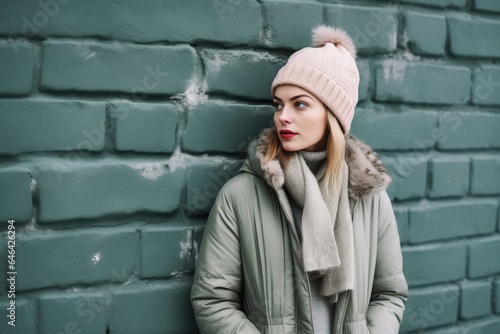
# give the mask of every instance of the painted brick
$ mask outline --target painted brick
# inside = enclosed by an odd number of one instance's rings
[[[494,292],[494,312],[498,314],[500,314],[500,279],[496,279],[493,284]]]
[[[7,275],[8,269],[7,265],[8,265],[7,261],[9,260],[7,257],[8,254],[7,249],[8,251],[7,244],[7,235],[0,237],[0,257],[5,260],[0,261],[0,296],[6,296],[9,289],[8,287],[7,280]],[[1,309],[4,310],[3,306]]]
[[[263,4],[267,20],[268,30],[267,32],[269,40],[266,44],[272,47],[298,49],[311,45],[311,33],[312,29],[322,22],[323,16],[323,9],[320,4],[309,2],[297,2],[293,3],[289,2],[264,2]]]
[[[454,239],[468,236],[488,234],[494,232],[496,227],[496,220],[498,205],[497,201],[481,200],[463,201],[424,206],[420,206],[410,210],[410,242],[417,243],[454,238]]]
[[[93,92],[102,91],[125,92],[131,93],[133,98],[144,99],[147,94],[170,94],[183,93],[188,86],[188,82],[194,72],[196,64],[196,55],[194,49],[188,46],[176,46],[116,44],[91,42],[55,41],[45,41],[43,45],[43,52],[41,80],[41,86],[45,89],[63,91],[86,91]]]
[[[191,280],[182,278],[159,283],[139,284],[117,289],[113,292],[110,327],[110,333],[119,333],[123,334],[134,333],[163,333],[167,334],[186,333],[196,333],[197,329],[190,301]]]
[[[448,21],[448,25],[451,54],[458,56],[475,57],[481,57],[500,58],[500,43],[498,43],[498,37],[500,34],[500,23],[496,20],[489,20],[477,17],[461,15],[462,16],[449,17]]]
[[[176,146],[176,132],[179,115],[178,117],[179,108],[173,105],[164,104],[140,103],[133,103],[118,102],[110,104],[110,114],[115,123],[115,148],[119,151],[130,151],[156,153],[172,153]]]
[[[487,319],[483,321],[478,321],[476,325],[474,322],[472,328],[469,329],[469,333],[489,334],[492,333],[500,333],[500,320],[499,318],[496,318],[492,319]]]
[[[431,177],[432,175],[429,194],[430,198],[451,197],[463,196],[468,192],[469,186],[469,158],[463,158],[454,159],[447,158],[436,158],[431,161]]]
[[[379,7],[334,5],[326,5],[325,10],[326,24],[345,29],[351,36],[358,50],[362,53],[384,53],[393,51],[397,48],[398,10],[396,6]]]
[[[146,278],[163,277],[167,277],[179,274],[180,272],[193,271],[194,267],[193,234],[193,228],[189,228],[185,226],[153,226],[144,227],[141,231],[141,277]],[[164,254],[169,254],[168,258]]]
[[[461,290],[460,315],[461,318],[466,319],[475,318],[491,314],[491,304],[487,301],[490,301],[492,296],[492,286],[490,282],[484,281],[485,282],[479,281],[478,282],[470,281],[469,282],[465,282],[460,285]]]
[[[498,261],[498,254],[500,254],[500,239],[497,237],[489,237],[491,238],[477,239],[470,245],[470,250],[468,270],[468,276],[471,278],[476,278],[494,275],[500,273],[500,261]]]
[[[8,220],[15,220],[15,226],[20,223],[27,223],[31,218],[32,210],[31,178],[27,170],[11,170],[9,171],[0,171],[0,226],[7,226]]]
[[[406,200],[425,197],[427,182],[427,161],[417,155],[400,155],[395,158],[386,158],[382,159],[387,169],[393,180],[388,189],[388,193],[392,199],[401,200]]]
[[[104,147],[105,115],[105,104],[97,102],[69,101],[32,99],[26,100],[16,100],[6,99],[0,101],[0,154],[15,154],[27,152],[84,150],[89,151],[102,151]],[[94,132],[101,134],[98,138],[89,136]]]
[[[358,90],[358,100],[360,101],[364,101],[370,98],[369,92],[371,79],[371,71],[370,66],[368,61],[363,61],[357,60],[356,62],[358,69],[360,77],[359,87]]]
[[[473,3],[473,7],[475,10],[486,11],[495,12],[500,13],[500,2],[499,2],[495,0],[475,0]]]
[[[406,14],[405,20],[407,41],[410,51],[416,54],[435,55],[443,55],[445,50],[446,34],[446,21],[444,16],[424,13],[411,12]]]
[[[18,35],[28,38],[56,36],[65,37],[99,37],[107,39],[130,40],[140,42],[156,42],[160,41],[193,43],[207,41],[219,42],[227,44],[246,44],[258,41],[262,25],[262,18],[259,5],[256,1],[243,1],[221,0],[211,1],[187,0],[180,3],[162,2],[139,3],[133,0],[125,0],[118,3],[111,2],[107,3],[89,1],[85,2],[56,0],[35,2],[18,2],[9,4],[7,9],[3,8],[7,3],[0,3],[0,13],[6,13],[0,17],[0,33]]]
[[[130,214],[138,212],[170,213],[179,206],[184,184],[183,171],[180,167],[170,170],[169,164],[157,163],[136,163],[129,165],[115,163],[91,165],[77,164],[68,164],[53,161],[52,168],[40,174],[38,180],[40,204],[39,223],[81,218],[93,218],[113,214]]]
[[[406,307],[401,328],[401,332],[406,332],[419,330],[419,332],[435,327],[452,323],[457,320],[459,310],[460,292],[458,287],[454,285],[449,284],[426,288],[414,289],[410,289],[409,294],[409,298]]]
[[[451,150],[456,149],[460,150],[467,149],[488,149],[500,147],[500,133],[498,130],[500,127],[500,115],[481,113],[464,113],[460,112],[456,113],[450,113],[446,112],[441,114],[438,121],[441,135],[439,137],[437,143],[437,148],[445,150]]]
[[[187,124],[183,134],[182,145],[183,150],[196,153],[207,152],[223,152],[228,153],[245,152],[251,141],[256,138],[263,129],[273,125],[273,115],[274,109],[270,106],[258,106],[232,103],[208,102],[188,112]],[[221,129],[221,131],[212,131],[215,129]]]
[[[477,195],[492,195],[500,193],[500,159],[496,158],[472,158],[472,170],[471,193]]]
[[[280,57],[272,55],[268,52],[261,52],[238,50],[225,51],[221,50],[210,50],[206,49],[201,54],[206,71],[207,93],[226,94],[254,99],[271,99],[271,84],[279,69],[284,65],[286,60]]]
[[[466,273],[467,251],[466,245],[462,242],[455,242],[451,241],[440,244],[425,245],[408,247],[404,247],[402,251],[405,276],[408,282],[409,286],[416,286],[463,279]],[[426,271],[421,269],[426,267]]]
[[[442,327],[438,329],[425,331],[426,334],[455,334],[463,332],[463,328],[465,327],[464,323],[460,323],[460,324],[455,327],[456,326],[446,327]]]
[[[500,318],[486,318],[484,319],[476,319],[473,321],[471,321],[458,328],[460,331],[460,333],[484,334],[500,333]]]
[[[398,230],[401,244],[405,244],[408,242],[409,238],[409,217],[408,210],[403,208],[395,207],[394,206],[394,211],[398,227]]]
[[[455,66],[448,66],[440,64],[435,64],[416,62],[411,63],[398,60],[385,60],[376,69],[376,101],[383,101],[434,104],[445,104],[464,103],[469,101],[471,85],[471,73],[468,68]]]
[[[2,319],[0,323],[0,333],[16,334],[37,333],[36,320],[36,308],[32,301],[26,298],[16,296],[15,303],[15,326],[12,326],[7,323],[12,320],[6,317],[7,313],[6,307],[10,307],[9,306],[8,302],[0,302],[0,307]]]
[[[435,330],[424,332],[427,334],[487,334],[500,333],[500,318],[486,318],[484,319],[475,319],[471,321],[466,322],[462,321],[455,325],[447,328],[443,328]]]
[[[433,0],[401,0],[401,2],[406,3],[417,5],[429,6],[436,7],[464,7],[466,3],[466,0],[437,0],[439,1]]]
[[[41,294],[39,298],[39,331],[42,333],[106,333],[109,312],[111,301],[111,296],[101,292],[75,292],[51,292]]]
[[[16,289],[21,291],[41,288],[82,284],[88,284],[100,282],[125,282],[134,272],[139,240],[138,234],[134,231],[129,231],[122,228],[61,231],[53,233],[17,234],[16,251],[17,274]]]
[[[473,84],[472,103],[479,105],[493,105],[500,106],[500,66],[484,66],[474,72],[473,80]]]
[[[0,81],[0,95],[28,95],[31,91],[32,87],[34,64],[34,51],[31,45],[27,43],[18,41],[9,41],[5,42],[0,42],[0,73],[2,78]]]
[[[437,114],[420,110],[414,110],[407,112],[392,112],[383,110],[374,110],[360,109],[356,111],[356,116],[353,121],[351,132],[357,136],[362,140],[370,144],[374,149],[391,150],[423,149],[432,148],[436,142],[433,138],[433,133],[437,125]]]
[[[220,189],[227,181],[237,174],[241,165],[241,161],[229,160],[225,160],[221,162],[208,159],[199,159],[188,165],[186,169],[186,179],[187,199],[184,207],[189,214],[194,215],[210,212],[216,197]]]

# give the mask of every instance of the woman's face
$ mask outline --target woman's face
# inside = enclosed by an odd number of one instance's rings
[[[308,91],[294,85],[280,85],[275,90],[273,100],[273,105],[275,106],[274,123],[277,130],[282,147],[287,151],[297,151],[301,150],[312,151],[321,151],[326,149],[327,143],[327,108],[321,101]]]

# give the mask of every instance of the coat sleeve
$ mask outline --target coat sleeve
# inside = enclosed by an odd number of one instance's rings
[[[406,301],[408,297],[408,288],[406,280],[403,273],[402,260],[402,255],[399,236],[396,221],[390,200],[386,192],[382,192],[380,202],[380,215],[381,219],[379,227],[376,266],[374,280],[371,297],[367,313],[368,326],[371,334],[387,334],[398,333],[402,319]]]
[[[242,280],[240,247],[239,240],[238,227],[230,197],[222,188],[217,198],[209,216],[203,236],[198,256],[191,293],[191,300],[197,324],[202,334],[249,333],[247,334],[259,333],[255,326],[248,320],[241,307]]]

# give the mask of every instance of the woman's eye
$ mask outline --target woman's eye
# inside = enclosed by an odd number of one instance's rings
[[[296,108],[302,109],[307,107],[308,105],[306,103],[302,102],[298,101],[300,102],[296,102],[295,107],[296,105]]]
[[[275,102],[273,102],[273,105],[276,110],[278,110],[282,108],[282,107],[281,103]]]

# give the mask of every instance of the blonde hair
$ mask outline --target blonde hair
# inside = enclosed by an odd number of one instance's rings
[[[328,126],[329,132],[327,142],[327,168],[325,176],[327,180],[326,185],[329,186],[333,186],[334,183],[338,182],[340,177],[345,159],[345,137],[342,129],[336,117],[330,112],[328,112]]]
[[[345,158],[345,138],[341,127],[336,117],[329,111],[327,111],[328,136],[327,141],[327,167],[325,175],[327,182],[325,183],[326,191],[337,182],[340,176]],[[291,153],[282,148],[276,129],[274,128],[269,139],[269,143],[264,158],[264,162],[266,163],[274,159],[278,159],[282,166],[286,166],[290,158]]]

